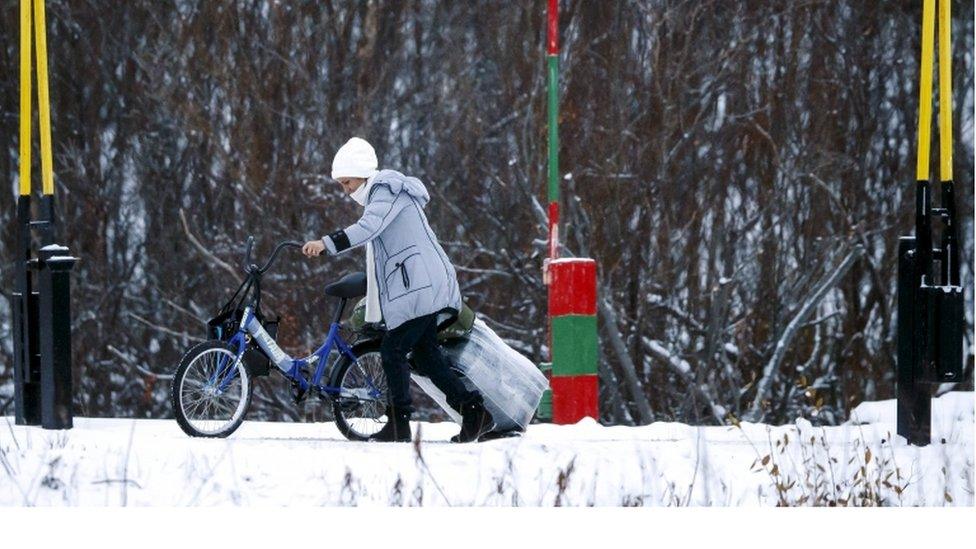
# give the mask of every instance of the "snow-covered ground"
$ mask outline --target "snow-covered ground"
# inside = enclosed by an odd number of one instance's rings
[[[458,445],[446,441],[459,428],[453,423],[413,423],[421,429],[421,444],[347,442],[331,423],[302,424],[247,422],[227,440],[189,439],[172,420],[144,420],[76,418],[74,430],[51,431],[14,425],[10,416],[0,426],[0,505],[175,506],[196,505],[548,506],[693,505],[746,506],[789,504],[973,505],[974,401],[972,392],[947,394],[933,402],[933,433],[938,443],[917,449],[895,436],[895,401],[864,403],[854,410],[848,424],[820,429],[802,419],[784,427],[744,423],[736,427],[695,427],[674,423],[658,423],[641,427],[604,427],[588,419],[572,426],[532,425],[522,438]]]

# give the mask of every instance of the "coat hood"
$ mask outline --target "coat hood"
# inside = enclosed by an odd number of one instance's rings
[[[405,175],[395,170],[388,170],[380,170],[376,175],[373,181],[373,185],[384,185],[388,186],[392,193],[396,195],[403,191],[415,198],[422,208],[430,201],[430,196],[425,186],[418,178]]]

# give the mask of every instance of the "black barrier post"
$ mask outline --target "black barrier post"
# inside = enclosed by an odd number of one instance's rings
[[[17,204],[16,255],[14,259],[15,283],[12,304],[14,351],[14,383],[15,423],[23,425],[36,425],[56,429],[70,428],[72,424],[70,291],[69,274],[76,259],[67,255],[68,248],[53,245],[55,232],[54,178],[51,132],[46,33],[45,0],[20,0],[20,85],[18,183],[19,195]],[[42,196],[36,206],[40,219],[32,220],[31,136],[32,132],[32,69],[36,67]],[[37,236],[43,246],[36,258],[32,258],[33,236]],[[31,62],[32,50],[36,55],[36,65]]]
[[[952,163],[952,101],[951,4],[949,0],[938,0],[939,60],[939,124],[941,208],[933,205],[930,163],[931,152],[933,51],[935,43],[935,0],[924,0],[923,5],[916,178],[915,236],[900,238],[898,256],[897,383],[897,432],[911,444],[925,445],[931,442],[931,396],[933,384],[963,382],[962,357],[964,328],[964,293],[960,281],[958,241]],[[936,220],[942,223],[940,243],[934,248],[933,224]]]
[[[931,401],[933,385],[963,381],[962,358],[964,320],[964,293],[959,283],[958,240],[952,181],[942,181],[942,208],[934,208],[931,202],[931,187],[928,181],[918,181],[916,188],[916,233],[914,237],[904,236],[899,239],[897,291],[897,356],[896,361],[897,433],[913,445],[923,446],[931,443]],[[943,226],[938,247],[933,247],[932,226],[934,220],[941,221]]]
[[[32,274],[29,264],[31,256],[30,246],[31,224],[30,219],[31,197],[27,194],[18,196],[17,209],[17,224],[15,270],[15,288],[13,303],[14,366],[15,423],[19,425],[37,425],[41,424],[40,389],[40,365],[38,351],[38,319],[37,296],[32,283]]]
[[[897,292],[897,375],[896,384],[897,406],[897,434],[904,437],[910,444],[921,445],[928,444],[930,440],[930,418],[931,404],[928,385],[924,383],[921,368],[921,362],[916,355],[919,341],[916,330],[922,331],[915,321],[918,317],[917,302],[918,289],[916,271],[917,257],[915,251],[915,237],[904,236],[899,238]]]
[[[41,406],[42,426],[47,429],[71,429],[73,420],[72,401],[70,297],[70,272],[77,259],[68,255],[68,248],[53,244],[40,248],[39,294],[41,369]]]

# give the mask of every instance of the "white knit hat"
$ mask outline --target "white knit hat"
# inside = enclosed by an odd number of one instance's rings
[[[332,179],[343,177],[370,178],[377,172],[378,162],[373,147],[365,140],[358,137],[352,137],[336,152],[332,165]]]

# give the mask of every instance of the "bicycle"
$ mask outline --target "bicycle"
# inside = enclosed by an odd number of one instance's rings
[[[194,346],[184,354],[177,369],[172,386],[172,402],[177,422],[186,434],[196,437],[222,438],[230,435],[242,424],[251,401],[254,377],[269,374],[271,364],[292,383],[295,403],[301,402],[310,392],[331,403],[337,428],[347,439],[362,441],[381,429],[388,419],[385,415],[387,392],[386,380],[375,340],[349,345],[340,334],[342,316],[348,301],[366,294],[366,275],[361,272],[348,274],[325,288],[325,293],[340,300],[324,343],[311,356],[296,359],[284,352],[275,340],[277,320],[266,320],[260,310],[261,278],[271,267],[282,249],[303,246],[299,241],[278,242],[269,260],[261,267],[250,263],[254,238],[249,236],[243,266],[246,277],[231,298],[209,322],[211,338]],[[334,349],[338,356],[331,366],[326,362]]]

